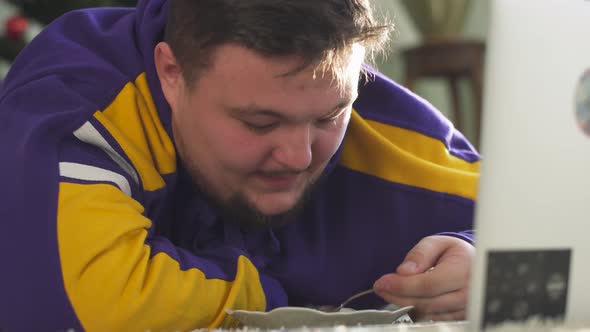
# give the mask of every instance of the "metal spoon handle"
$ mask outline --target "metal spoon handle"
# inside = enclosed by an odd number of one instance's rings
[[[343,308],[346,305],[352,301],[360,297],[373,293],[374,291],[373,289],[370,289],[363,291],[353,295],[340,304],[336,310],[337,311],[338,311]]]

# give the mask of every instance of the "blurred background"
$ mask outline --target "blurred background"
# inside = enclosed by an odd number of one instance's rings
[[[377,67],[388,76],[400,83],[406,85],[408,74],[407,62],[411,61],[413,65],[421,66],[417,71],[424,70],[412,86],[414,91],[433,104],[450,118],[455,124],[474,144],[478,145],[481,104],[482,77],[475,82],[470,72],[479,71],[478,75],[483,76],[483,62],[485,58],[485,43],[487,35],[489,16],[489,0],[371,0],[378,15],[389,18],[394,22],[396,29],[386,57],[377,59]],[[453,99],[452,82],[456,79],[457,101]],[[416,56],[421,57],[418,61],[407,57]]]
[[[23,47],[29,42],[48,24],[56,18],[69,11],[82,8],[112,6],[134,6],[137,0],[0,0],[0,79],[4,77],[9,68],[12,61]]]
[[[386,18],[395,23],[396,29],[386,54],[377,58],[376,65],[378,69],[397,82],[408,87],[433,104],[450,118],[455,124],[476,146],[478,145],[483,67],[488,20],[488,0],[371,0],[378,18],[382,19]],[[134,6],[137,0],[0,0],[0,81],[9,69],[12,61],[18,53],[46,24],[67,11],[86,7],[107,6]]]

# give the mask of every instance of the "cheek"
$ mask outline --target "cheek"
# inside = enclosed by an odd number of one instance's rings
[[[211,112],[188,118],[177,118],[177,127],[181,128],[184,148],[189,155],[185,156],[197,166],[206,175],[212,178],[241,176],[240,174],[246,173],[257,167],[259,161],[264,155],[264,150],[259,141],[254,138],[237,125],[226,118],[218,116]]]
[[[219,135],[219,144],[217,145],[218,151],[223,151],[224,159],[229,167],[246,171],[258,168],[259,166],[269,154],[270,148],[258,137],[246,131],[242,128],[237,128],[233,126],[227,129],[223,135]]]
[[[314,145],[314,158],[317,164],[321,164],[325,163],[330,160],[336,152],[340,146],[344,137],[346,129],[347,122],[338,125],[337,127],[332,128],[329,130],[323,130],[319,132],[316,141]]]

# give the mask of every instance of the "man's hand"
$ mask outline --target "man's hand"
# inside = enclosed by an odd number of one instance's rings
[[[374,287],[375,293],[388,302],[403,306],[414,305],[415,320],[465,320],[468,290],[472,261],[475,250],[472,245],[460,239],[448,236],[431,236],[423,239],[408,253],[404,261],[397,269],[395,273],[385,275],[375,282]]]

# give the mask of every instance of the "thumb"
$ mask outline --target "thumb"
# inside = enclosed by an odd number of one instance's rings
[[[447,248],[447,244],[436,236],[432,236],[423,239],[410,250],[403,261],[396,270],[398,274],[406,276],[425,272],[436,264],[440,257]]]

